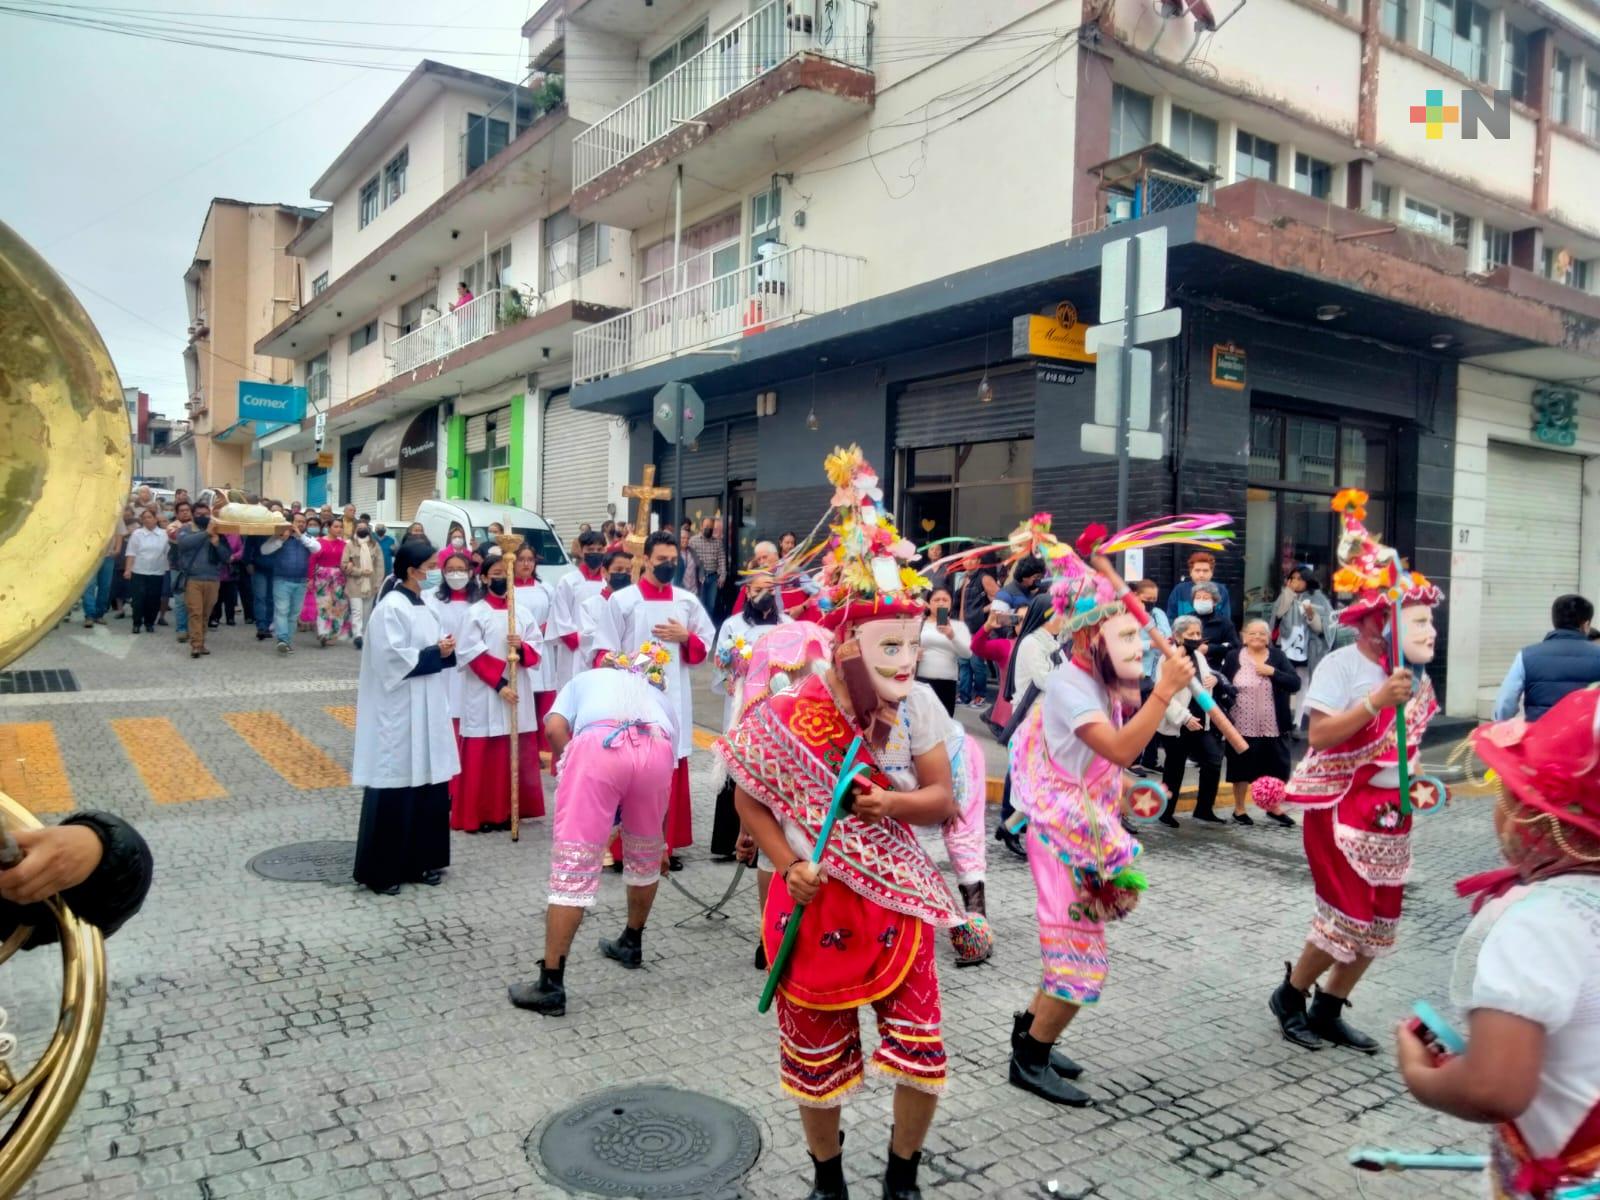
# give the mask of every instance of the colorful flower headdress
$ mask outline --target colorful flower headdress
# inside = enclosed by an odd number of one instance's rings
[[[1331,508],[1342,517],[1342,530],[1336,553],[1341,568],[1333,575],[1332,587],[1335,592],[1354,596],[1355,600],[1338,614],[1340,623],[1357,626],[1371,612],[1384,610],[1396,603],[1438,605],[1444,598],[1444,592],[1419,573],[1407,569],[1394,549],[1383,544],[1365,528],[1367,493],[1348,487],[1333,497]]]
[[[651,685],[661,690],[666,691],[665,669],[672,661],[671,653],[662,645],[654,641],[646,641],[631,655],[618,651],[607,654],[600,665],[629,672],[640,676]]]
[[[825,460],[825,472],[835,491],[831,501],[833,520],[828,541],[822,551],[817,602],[825,625],[834,629],[869,616],[914,616],[923,613],[922,595],[929,591],[930,581],[910,565],[919,557],[915,546],[901,535],[882,508],[883,494],[876,474],[857,445],[836,449]]]
[[[1227,514],[1181,514],[1137,523],[1113,534],[1099,522],[1087,526],[1070,549],[1062,547],[1066,552],[1051,592],[1058,612],[1068,614],[1067,629],[1074,634],[1093,629],[1111,617],[1128,611],[1125,603],[1107,579],[1087,564],[1095,557],[1182,543],[1216,551],[1223,550],[1234,537]]]

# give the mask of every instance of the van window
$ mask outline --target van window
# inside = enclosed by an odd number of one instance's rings
[[[549,530],[514,526],[511,531],[523,538],[525,543],[530,545],[535,549],[540,563],[553,566],[567,564],[569,560],[559,543]],[[480,545],[489,539],[487,526],[473,528],[473,541],[475,545]]]

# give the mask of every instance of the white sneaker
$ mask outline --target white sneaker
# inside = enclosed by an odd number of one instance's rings
[[[280,655],[284,655],[290,653],[292,648],[288,643],[280,641],[277,644],[277,651]]]

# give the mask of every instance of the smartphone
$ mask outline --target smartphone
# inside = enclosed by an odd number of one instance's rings
[[[948,624],[949,614],[949,610],[948,606],[940,606],[935,608],[933,612],[935,626],[942,626]]]

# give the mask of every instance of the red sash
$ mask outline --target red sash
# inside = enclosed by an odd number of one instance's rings
[[[1600,1169],[1600,1103],[1596,1103],[1558,1155],[1541,1159],[1535,1158],[1514,1123],[1505,1123],[1496,1128],[1501,1145],[1510,1156],[1511,1164],[1496,1162],[1498,1182],[1542,1200],[1560,1187],[1592,1179]]]

